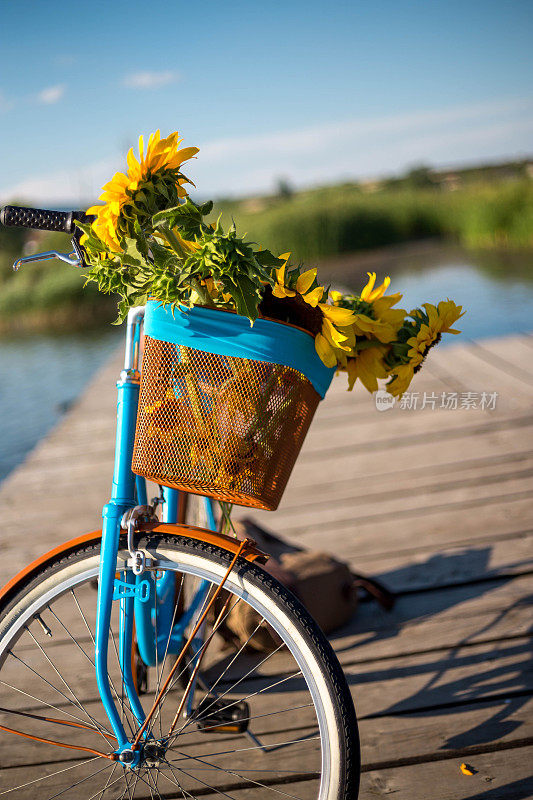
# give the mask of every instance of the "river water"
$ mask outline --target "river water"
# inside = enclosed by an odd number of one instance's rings
[[[119,346],[125,330],[110,326],[105,331],[79,334],[25,336],[18,339],[0,340],[0,481],[20,462],[50,428],[57,422],[80,393],[98,368]]]
[[[449,296],[468,310],[459,326],[463,332],[462,337],[445,336],[442,343],[533,331],[533,257],[528,254],[474,254],[432,243],[421,243],[357,256],[347,256],[329,261],[321,272],[329,282],[348,288],[360,288],[365,271],[376,271],[379,277],[392,275],[391,291],[401,291],[405,294],[400,306],[410,309],[425,301],[434,302]],[[1,340],[0,345],[0,481],[13,469],[60,418],[83,389],[99,366],[120,346],[126,329],[109,326],[105,331],[80,334],[26,336],[16,340]]]

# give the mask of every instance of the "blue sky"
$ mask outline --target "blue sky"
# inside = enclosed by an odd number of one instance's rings
[[[530,2],[366,0],[362,1],[210,2],[112,0],[82,4],[39,0],[31,4],[2,0],[0,7],[0,114],[1,136],[0,200],[16,197],[41,204],[67,205],[95,197],[100,187],[124,162],[125,152],[141,132],[180,130],[187,144],[198,144],[202,152],[188,170],[202,195],[230,195],[269,191],[281,176],[300,186],[393,173],[420,162],[449,165],[527,155],[533,152],[532,40],[533,6]]]

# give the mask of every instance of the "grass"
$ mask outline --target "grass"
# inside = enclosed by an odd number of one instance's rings
[[[221,203],[223,219],[227,224],[234,217],[238,227],[256,241],[276,252],[291,251],[296,259],[308,261],[360,250],[365,250],[417,239],[436,236],[454,240],[469,248],[533,249],[533,180],[498,184],[476,185],[452,192],[435,189],[385,189],[369,193],[354,185],[340,186],[298,193],[289,198],[267,198],[237,203]]]

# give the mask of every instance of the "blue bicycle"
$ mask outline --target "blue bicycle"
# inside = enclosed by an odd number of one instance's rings
[[[238,800],[282,797],[325,800],[356,800],[359,780],[359,748],[355,712],[343,673],[327,640],[298,600],[261,567],[265,559],[253,542],[232,537],[228,506],[204,497],[195,502],[201,525],[190,525],[190,494],[160,485],[155,499],[148,500],[146,480],[131,471],[139,397],[144,308],[135,308],[128,315],[124,368],[118,380],[116,452],[110,501],[103,507],[103,529],[70,540],[28,566],[5,586],[0,595],[0,798],[177,798],[222,797]],[[0,215],[3,224],[74,233],[74,220],[83,218],[81,212],[56,212],[6,207]],[[18,260],[16,268],[28,260],[59,258],[74,266],[83,266],[83,251],[75,234],[72,254],[48,252]]]

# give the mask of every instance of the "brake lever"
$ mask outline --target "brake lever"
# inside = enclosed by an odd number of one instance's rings
[[[42,261],[56,258],[72,266],[83,268],[84,265],[75,251],[68,253],[61,253],[54,250],[38,253],[17,259],[13,264],[13,270],[18,271],[21,266],[26,263]]]

